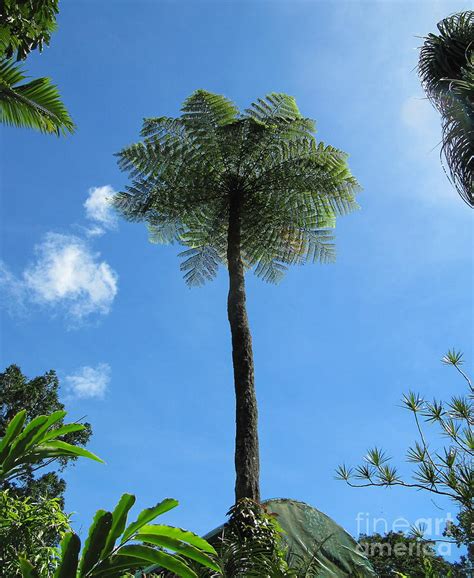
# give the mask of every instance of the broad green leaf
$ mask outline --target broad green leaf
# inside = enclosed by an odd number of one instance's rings
[[[109,576],[115,578],[120,577],[127,572],[132,572],[135,570],[141,570],[150,563],[143,564],[145,563],[137,557],[119,556],[113,555],[111,558],[100,563],[93,571],[93,577],[104,577]]]
[[[212,554],[216,554],[215,549],[206,540],[195,534],[189,531],[174,527],[165,525],[144,525],[136,536],[136,540],[142,540],[141,536],[145,534],[149,536],[162,536],[168,538],[170,538],[184,542],[204,551]]]
[[[28,449],[38,443],[42,441],[44,436],[47,435],[47,430],[53,425],[64,418],[67,412],[59,410],[47,416],[47,418],[43,425],[37,432],[30,440],[25,449]]]
[[[99,560],[112,524],[112,513],[102,510],[98,510],[95,515],[92,525],[90,527],[88,536],[82,554],[79,566],[79,572],[81,576],[85,576]]]
[[[62,456],[62,454],[88,458],[101,463],[105,463],[103,460],[91,452],[82,447],[73,445],[59,440],[52,440],[46,444],[42,444],[38,446],[39,451],[43,451],[48,449],[55,450],[61,453],[57,454]]]
[[[69,532],[63,538],[61,542],[61,560],[60,564],[56,570],[53,578],[76,578],[81,543],[79,538],[75,533]]]
[[[140,513],[136,521],[130,524],[126,529],[123,535],[121,543],[126,542],[132,535],[149,522],[160,515],[174,508],[178,505],[178,500],[167,498],[153,507],[145,509]]]
[[[180,555],[190,558],[203,565],[216,571],[221,570],[214,560],[200,549],[185,543],[180,540],[163,535],[155,534],[148,534],[140,532],[135,539],[174,551]]]
[[[122,534],[126,525],[128,512],[134,504],[136,499],[134,495],[125,493],[122,496],[112,514],[112,525],[103,551],[103,555],[111,552],[114,547],[116,541]]]
[[[22,410],[15,415],[9,423],[6,430],[5,435],[0,442],[0,463],[7,454],[9,450],[9,446],[10,442],[14,439],[21,430],[26,419],[26,410]]]
[[[39,575],[32,564],[26,559],[22,557],[19,558],[20,567],[22,575],[23,578],[39,578]]]
[[[60,427],[49,432],[42,437],[41,444],[51,439],[54,439],[72,432],[81,431],[86,427],[82,424],[78,423],[70,423],[72,424],[67,424]]]
[[[21,455],[26,449],[29,443],[34,437],[48,419],[48,417],[41,415],[32,420],[16,438],[11,445],[10,450],[4,461],[4,471],[8,470]]]
[[[174,573],[181,578],[197,578],[197,574],[182,560],[169,554],[147,546],[139,545],[128,545],[121,547],[117,554],[117,558],[123,555],[127,556],[136,557],[143,561],[143,567],[151,563],[156,564]]]

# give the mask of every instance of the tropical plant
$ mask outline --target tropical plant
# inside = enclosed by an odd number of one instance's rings
[[[315,578],[335,575],[333,571],[327,567],[321,554],[326,544],[334,535],[330,534],[323,540],[315,540],[313,544],[305,544],[305,555],[296,552],[278,521],[278,514],[274,513],[267,504],[261,504],[249,499],[241,499],[228,512],[229,520],[226,524],[206,536],[216,549],[217,553],[216,561],[219,567],[218,572],[203,568],[195,568],[200,578]],[[368,577],[368,573],[354,567],[348,574],[351,578]],[[158,575],[165,578],[171,578],[172,574],[164,573]],[[304,525],[303,519],[299,517],[299,525]]]
[[[315,140],[313,121],[302,116],[293,98],[284,94],[271,94],[255,102],[242,113],[226,97],[199,90],[186,99],[179,118],[164,117],[145,119],[142,131],[143,140],[124,149],[118,155],[121,169],[130,173],[132,184],[114,198],[115,206],[128,220],[147,221],[152,242],[177,243],[185,246],[181,268],[188,285],[199,285],[215,276],[220,264],[228,265],[229,287],[227,308],[232,338],[232,353],[236,399],[235,500],[247,497],[259,502],[259,454],[252,343],[246,308],[245,272],[251,269],[266,281],[277,282],[283,275],[288,265],[313,261],[330,262],[335,258],[332,232],[337,216],[354,210],[357,183],[350,173],[345,153]]]
[[[119,578],[132,571],[143,569],[151,563],[156,563],[183,578],[198,578],[187,562],[188,558],[213,569],[217,568],[212,556],[216,554],[214,548],[199,536],[185,530],[164,525],[150,525],[151,520],[179,505],[176,500],[167,498],[153,507],[145,509],[140,513],[135,521],[127,525],[128,513],[135,502],[135,496],[128,494],[123,495],[113,512],[97,511],[82,552],[80,538],[73,532],[65,531],[63,514],[58,499],[50,499],[34,503],[28,498],[15,498],[11,501],[8,489],[0,493],[0,503],[4,505],[0,520],[0,532],[13,539],[13,545],[6,544],[6,550],[2,551],[4,567],[8,564],[15,568],[18,561],[23,578],[34,578],[45,575],[44,569],[54,569],[54,578],[71,578],[102,577]],[[84,428],[83,424],[67,424],[57,427],[67,412],[57,411],[50,415],[38,416],[25,426],[26,409],[16,414],[8,424],[5,434],[0,440],[0,481],[15,479],[26,465],[44,465],[44,460],[73,457],[87,457],[97,461],[103,461],[87,450],[62,441],[61,437]],[[63,534],[60,553],[42,538],[54,531]],[[48,524],[56,512],[59,526],[51,528]],[[17,557],[19,544],[24,544],[19,561]],[[31,517],[25,516],[21,514],[30,511]],[[43,531],[37,530],[42,523]],[[37,535],[33,538],[34,527]]]
[[[44,45],[49,45],[51,33],[56,29],[56,16],[58,12],[58,0],[2,0],[0,7],[0,54],[7,58],[16,57],[17,60],[23,60],[33,50],[37,49],[41,51]]]
[[[15,365],[10,365],[0,375],[0,437],[4,436],[9,421],[22,409],[26,409],[26,421],[30,421],[36,417],[65,409],[58,396],[59,386],[59,381],[55,371],[49,371],[42,375],[29,379],[24,375],[19,367]],[[0,484],[0,489],[10,488],[12,495],[21,496],[59,498],[62,504],[66,484],[64,480],[57,474],[62,471],[77,458],[59,458],[55,463],[59,471],[52,471],[52,465],[48,468],[48,472],[38,476],[33,470],[33,466],[25,467],[23,473],[12,482]],[[91,437],[92,429],[89,423],[83,423],[84,428],[65,435],[61,438],[68,443],[75,445],[85,446]],[[56,423],[57,428],[63,425],[62,420]]]
[[[11,578],[21,576],[19,556],[25,556],[34,564],[41,576],[50,576],[55,571],[56,563],[58,542],[66,532],[70,530],[69,516],[63,512],[61,501],[56,498],[43,498],[39,497],[34,500],[29,497],[19,497],[8,491],[0,491],[0,576]]]
[[[102,460],[84,448],[66,442],[61,438],[69,433],[85,430],[85,425],[78,423],[65,424],[57,427],[67,413],[63,411],[56,411],[49,415],[40,415],[26,424],[26,410],[22,410],[13,417],[6,428],[4,436],[0,440],[0,484],[12,481],[21,476],[33,465],[33,469],[45,467],[57,459],[66,458],[85,457],[102,463]]]
[[[423,87],[428,97],[441,114],[443,136],[442,153],[446,160],[452,182],[463,200],[472,208],[474,207],[474,11],[466,11],[448,17],[437,24],[439,35],[428,34],[420,51],[419,62],[419,73]]]
[[[44,133],[53,133],[59,135],[74,131],[74,124],[61,100],[56,86],[52,84],[50,78],[38,78],[29,82],[23,83],[26,78],[19,66],[10,60],[1,60],[0,65],[0,122],[12,126],[19,127],[32,128]]]
[[[38,78],[28,82],[23,82],[26,78],[21,67],[12,60],[15,55],[17,60],[24,60],[33,49],[42,50],[44,45],[49,43],[51,34],[56,28],[56,17],[58,10],[58,0],[3,0],[0,7],[0,123],[18,127],[32,128],[44,133],[63,134],[74,131],[75,126],[68,112],[62,102],[57,88],[48,77]]]
[[[430,402],[412,392],[403,397],[403,406],[412,413],[419,438],[407,452],[407,460],[415,465],[412,481],[408,481],[401,476],[395,466],[390,465],[390,460],[382,449],[375,448],[368,451],[364,463],[354,468],[349,468],[344,465],[338,467],[337,477],[354,487],[381,486],[399,486],[415,488],[450,498],[460,508],[460,526],[451,523],[448,532],[458,543],[463,543],[468,547],[470,561],[474,563],[474,529],[471,525],[474,508],[474,389],[470,379],[462,368],[463,354],[452,349],[443,357],[442,362],[455,368],[464,379],[468,389],[465,395],[454,396],[447,402],[434,400]],[[433,450],[420,418],[424,418],[425,422],[438,425],[442,434],[449,442],[442,450]]]
[[[132,572],[139,571],[153,563],[171,571],[176,575],[183,578],[198,578],[196,574],[187,561],[192,560],[212,569],[217,569],[213,557],[217,553],[210,544],[192,532],[166,525],[149,524],[152,520],[177,506],[178,502],[173,499],[166,499],[154,506],[143,510],[134,522],[127,525],[128,513],[135,501],[135,496],[124,493],[113,512],[101,510],[97,511],[82,550],[80,538],[73,532],[66,533],[63,538],[54,578],[85,578],[102,577],[119,578]],[[38,576],[36,566],[23,557],[20,561],[24,578],[32,578]]]

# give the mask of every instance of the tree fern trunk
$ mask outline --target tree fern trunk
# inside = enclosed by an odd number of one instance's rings
[[[236,426],[235,465],[236,473],[235,496],[236,501],[244,497],[260,501],[259,473],[258,412],[254,381],[254,371],[252,342],[246,309],[246,301],[244,271],[241,255],[241,235],[240,216],[241,198],[237,194],[232,196],[230,201],[227,256],[229,275],[228,314],[232,338],[232,349],[236,403]]]

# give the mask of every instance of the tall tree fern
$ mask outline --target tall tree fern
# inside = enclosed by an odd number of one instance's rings
[[[442,152],[446,160],[451,179],[459,194],[470,207],[474,209],[474,11],[466,11],[451,16],[441,21],[438,25],[439,35],[429,33],[420,51],[419,64],[419,73],[423,87],[428,97],[441,114],[443,137]]]
[[[236,403],[235,500],[245,497],[259,501],[259,455],[252,341],[246,310],[245,273],[250,269],[267,282],[278,282],[288,266],[312,261],[331,262],[335,257],[332,231],[337,216],[356,209],[354,195],[358,186],[347,165],[346,155],[335,148],[316,142],[314,121],[302,116],[293,98],[284,94],[271,94],[255,102],[243,112],[223,96],[199,90],[186,99],[179,118],[162,117],[146,119],[141,133],[143,140],[124,149],[118,155],[121,169],[130,173],[132,183],[114,199],[115,205],[126,219],[147,222],[152,241],[163,243],[177,242],[185,247],[181,268],[188,285],[199,285],[214,278],[220,265],[227,266],[229,274],[228,315],[231,331]]]

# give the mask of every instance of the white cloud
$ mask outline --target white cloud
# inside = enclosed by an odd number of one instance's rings
[[[109,312],[117,291],[117,275],[106,262],[98,260],[99,255],[92,252],[84,241],[74,236],[54,233],[48,233],[43,241],[35,248],[38,260],[24,271],[23,276],[24,282],[34,300],[47,305],[55,306],[59,304],[64,306],[73,318],[81,319],[93,313],[105,314]]]
[[[87,232],[88,236],[98,236],[104,233],[107,228],[109,230],[117,228],[117,217],[115,213],[111,202],[116,192],[110,185],[100,186],[89,189],[89,195],[84,204],[86,212],[86,217],[97,224]]]
[[[24,309],[27,302],[36,303],[53,308],[55,312],[61,311],[73,321],[81,321],[93,314],[108,314],[117,293],[117,273],[104,261],[100,261],[98,253],[93,253],[86,242],[75,236],[52,233],[48,233],[42,242],[35,247],[36,259],[18,277],[9,271],[5,265],[0,264],[0,285],[4,290],[6,304],[8,309]]]
[[[76,397],[81,399],[88,398],[103,398],[109,384],[110,380],[111,369],[109,365],[105,363],[99,363],[96,367],[84,366],[71,375],[67,375],[65,379],[67,386],[71,394]]]

